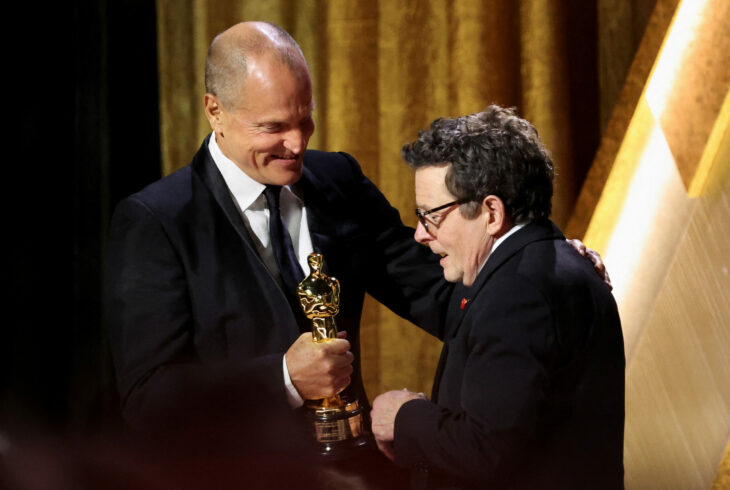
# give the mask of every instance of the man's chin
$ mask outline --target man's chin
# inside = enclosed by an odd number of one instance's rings
[[[277,168],[275,172],[270,173],[269,183],[282,186],[291,185],[297,182],[302,177],[302,165],[300,164],[297,166],[290,166],[281,168]]]
[[[444,277],[446,281],[453,283],[457,283],[461,281],[462,277],[462,275],[450,270],[446,269],[444,269]]]

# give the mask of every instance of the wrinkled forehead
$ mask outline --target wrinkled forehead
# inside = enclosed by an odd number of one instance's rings
[[[236,110],[272,110],[276,108],[282,110],[311,113],[314,108],[312,86],[308,71],[304,65],[292,68],[279,60],[268,58],[259,58],[250,62],[247,67],[247,75],[232,87],[232,104]]]

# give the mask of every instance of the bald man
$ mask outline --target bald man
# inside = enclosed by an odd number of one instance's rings
[[[307,150],[307,143],[314,130],[312,88],[307,64],[296,42],[282,29],[267,23],[241,23],[216,36],[207,55],[205,109],[212,130],[189,165],[120,202],[113,216],[107,268],[106,293],[112,350],[124,417],[132,426],[144,426],[153,412],[155,424],[170,420],[173,412],[198,409],[200,404],[188,402],[191,392],[218,393],[217,402],[237,407],[259,407],[255,417],[278,416],[301,406],[304,400],[331,396],[346,388],[369,409],[360,373],[359,321],[366,291],[400,315],[434,331],[440,323],[439,299],[449,288],[441,278],[440,268],[425,248],[412,241],[413,230],[403,225],[397,212],[366,177],[350,154]],[[312,250],[324,254],[324,272],[339,279],[342,287],[337,325],[345,336],[326,343],[312,343],[311,325],[302,314],[291,285],[290,263],[284,264],[274,242],[270,189],[276,189],[281,218],[301,273],[308,274],[307,257]]]

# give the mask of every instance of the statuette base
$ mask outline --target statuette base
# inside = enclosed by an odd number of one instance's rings
[[[313,427],[316,440],[320,448],[320,454],[328,459],[336,459],[348,457],[367,445],[369,438],[364,430],[363,409],[356,400],[337,397],[329,399],[312,401],[307,401],[305,405],[307,417]]]

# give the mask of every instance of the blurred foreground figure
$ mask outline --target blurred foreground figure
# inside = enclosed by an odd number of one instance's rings
[[[413,468],[412,481],[414,488],[623,489],[624,357],[622,333],[617,308],[610,291],[587,262],[577,255],[559,230],[548,218],[551,208],[553,164],[534,127],[508,110],[491,105],[483,112],[454,119],[438,119],[412,143],[403,147],[404,160],[414,169],[418,224],[414,238],[439,256],[445,279],[456,283],[443,328],[435,332],[444,343],[431,398],[404,390],[385,393],[373,400],[373,431],[383,452],[400,465]]]

